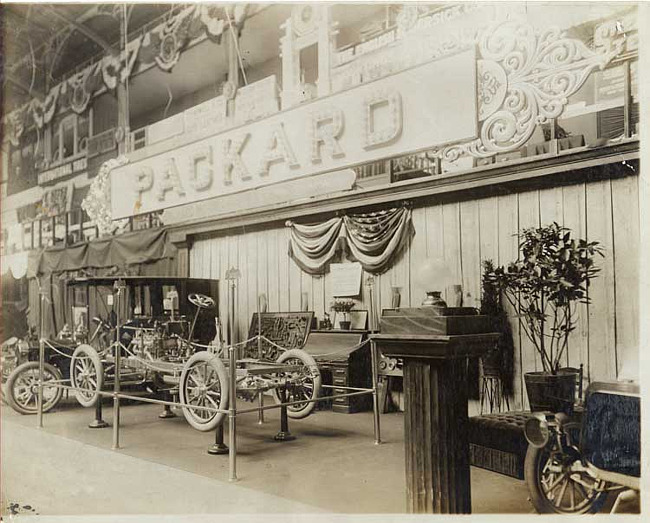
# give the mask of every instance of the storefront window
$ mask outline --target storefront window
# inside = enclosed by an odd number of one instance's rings
[[[82,115],[72,114],[54,119],[51,128],[51,142],[50,146],[51,158],[52,163],[57,163],[72,157],[83,153],[87,150],[88,140],[92,133],[92,109]]]

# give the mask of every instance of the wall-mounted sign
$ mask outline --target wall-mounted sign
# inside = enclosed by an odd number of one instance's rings
[[[47,171],[42,172],[38,176],[38,181],[39,185],[44,185],[55,182],[61,179],[85,170],[87,169],[87,157],[83,157],[78,159],[56,167]]]
[[[477,138],[476,60],[474,48],[461,53],[428,63],[379,80],[272,115],[260,121],[229,130],[170,151],[166,151],[115,169],[111,174],[111,206],[114,219],[248,190],[283,181],[341,169],[387,157],[406,154],[453,142]]]
[[[334,263],[330,264],[331,282],[331,288],[332,296],[337,297],[355,297],[359,296],[361,291],[362,267],[359,262],[354,262],[350,263]]]

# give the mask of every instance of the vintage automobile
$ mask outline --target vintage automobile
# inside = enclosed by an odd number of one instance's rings
[[[35,414],[37,410],[37,400],[39,365],[39,338],[32,329],[24,339],[13,337],[5,341],[2,345],[2,372],[3,398],[13,409],[22,414]],[[71,332],[66,324],[56,338],[46,340],[44,347],[44,371],[43,412],[49,411],[57,406],[63,395],[63,389],[47,385],[51,382],[69,380],[70,359],[75,349],[79,343],[88,341],[87,331],[81,331]],[[102,329],[99,325],[91,337],[92,342]]]
[[[572,514],[595,513],[601,510],[611,492],[618,492],[617,500],[612,508],[613,513],[621,499],[634,497],[640,490],[640,396],[638,384],[632,382],[596,383],[591,384],[587,391],[584,410],[581,421],[565,414],[538,413],[525,424],[525,435],[529,445],[524,465],[525,478],[534,508],[541,513],[557,513]]]
[[[71,281],[68,285],[87,289],[80,296],[90,296],[90,287],[109,313],[109,320],[95,319],[106,331],[116,325],[117,314],[121,318],[120,339],[107,344],[95,343],[79,344],[74,351],[70,367],[70,379],[79,403],[86,407],[94,406],[100,397],[99,391],[115,386],[116,357],[119,353],[120,387],[144,386],[155,393],[180,398],[183,414],[190,425],[201,431],[208,431],[217,427],[225,417],[225,413],[210,411],[204,408],[227,409],[230,401],[228,355],[223,353],[216,301],[209,296],[218,294],[218,281],[170,277],[133,277],[85,278]],[[282,352],[275,362],[261,358],[242,358],[236,362],[236,388],[238,396],[251,401],[266,391],[283,391],[287,400],[295,403],[288,408],[289,417],[299,418],[309,415],[315,404],[301,400],[317,398],[320,387],[320,374],[313,358],[299,348]]]

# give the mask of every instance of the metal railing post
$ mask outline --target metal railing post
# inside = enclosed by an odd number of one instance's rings
[[[229,420],[229,481],[233,482],[237,481],[236,468],[236,362],[234,338],[235,322],[235,302],[236,274],[232,271],[229,278],[230,285],[230,309],[229,313],[230,333],[229,362],[230,378],[229,389],[230,387],[228,416]]]
[[[233,482],[237,481],[236,468],[236,369],[235,348],[232,344],[229,349],[230,383],[229,382],[230,392],[230,402],[228,415],[229,423],[229,481]]]
[[[40,289],[40,318],[39,353],[39,363],[38,367],[39,371],[38,387],[37,392],[37,424],[38,428],[43,428],[43,393],[44,371],[44,353],[45,349],[44,336],[44,308],[43,304],[45,300],[45,293],[44,289]]]
[[[374,427],[375,444],[378,445],[381,443],[380,420],[379,410],[378,393],[377,387],[378,385],[378,357],[376,343],[371,339],[371,355],[372,377],[372,387]]]
[[[114,344],[114,373],[113,420],[113,442],[112,449],[120,449],[119,435],[120,415],[120,400],[119,396],[120,390],[120,376],[121,354],[120,336],[121,322],[122,295],[126,288],[122,279],[114,283],[117,290],[117,296],[115,301],[117,310],[116,321],[116,340]]]

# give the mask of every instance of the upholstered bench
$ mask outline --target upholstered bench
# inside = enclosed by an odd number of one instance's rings
[[[524,460],[528,445],[524,435],[524,427],[526,420],[532,416],[531,412],[518,411],[514,412],[496,413],[470,417],[469,422],[470,464],[520,479],[524,479]]]

